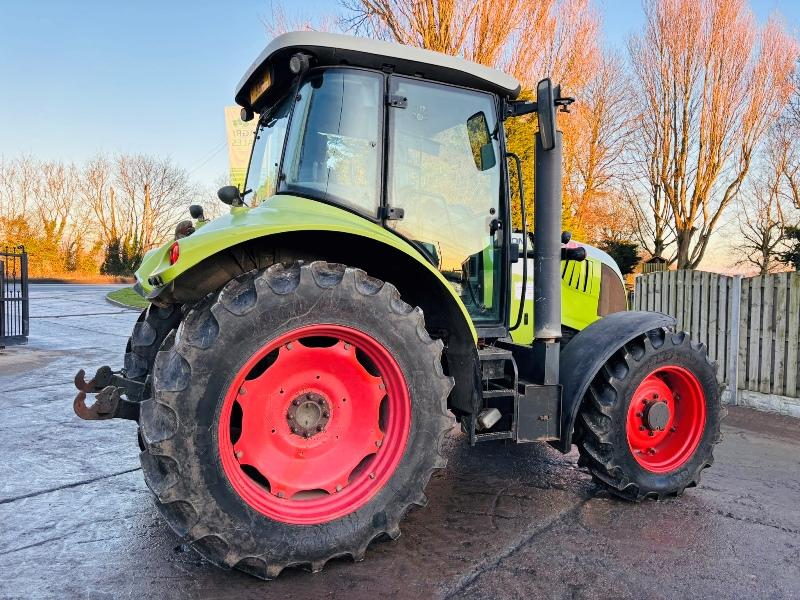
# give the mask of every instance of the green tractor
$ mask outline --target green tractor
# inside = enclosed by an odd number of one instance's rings
[[[88,383],[79,371],[75,412],[86,419],[128,418],[138,421],[143,473],[161,514],[178,535],[212,563],[269,579],[295,564],[318,572],[334,556],[361,560],[373,539],[398,537],[400,521],[412,505],[425,505],[424,489],[434,470],[445,467],[442,442],[456,420],[470,446],[488,441],[545,442],[566,453],[576,444],[582,465],[611,492],[632,501],[681,494],[711,463],[722,411],[715,366],[669,315],[627,311],[623,280],[613,260],[599,250],[573,242],[561,229],[562,144],[555,117],[571,103],[547,78],[538,85],[536,101],[519,100],[520,83],[502,72],[435,52],[335,34],[296,31],[275,38],[245,74],[235,94],[245,120],[256,119],[254,144],[244,189],[226,185],[218,194],[231,212],[207,223],[199,207],[191,207],[196,226],[182,222],[175,241],[148,253],[136,275],[136,289],[152,303],[134,327],[120,372],[103,366]],[[522,198],[520,159],[507,150],[504,121],[537,113],[534,232],[530,232],[522,201],[522,232],[512,232],[512,197]],[[98,395],[87,407],[87,393]]]

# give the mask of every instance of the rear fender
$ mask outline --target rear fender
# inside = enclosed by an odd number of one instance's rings
[[[393,254],[410,260],[434,278],[458,308],[475,341],[477,334],[466,307],[441,273],[410,243],[376,223],[346,210],[302,197],[287,195],[275,195],[256,208],[234,207],[229,214],[215,219],[189,236],[178,241],[179,258],[174,265],[170,263],[170,243],[148,253],[136,273],[138,287],[147,297],[156,301],[169,294],[169,287],[188,272],[212,264],[215,257],[239,247],[264,245],[259,241],[272,236],[295,233],[305,236],[305,248],[309,255],[316,251],[315,237],[321,233],[342,234],[349,239],[360,239],[374,247],[386,247]],[[331,260],[323,254],[320,258]],[[334,253],[338,248],[330,248]]]
[[[560,382],[562,386],[561,439],[551,444],[566,454],[570,449],[575,422],[583,399],[593,378],[615,352],[625,344],[651,330],[661,327],[674,328],[677,321],[672,317],[662,313],[639,311],[630,311],[611,314],[593,323],[575,335],[560,354]]]
[[[377,224],[341,209],[303,198],[281,195],[272,198],[257,208],[219,218],[180,241],[180,257],[174,266],[168,263],[169,245],[149,255],[137,273],[138,284],[153,302],[164,304],[190,304],[215,291],[237,276],[254,269],[262,269],[278,262],[325,260],[363,269],[370,275],[393,284],[399,291],[404,301],[423,310],[428,331],[445,342],[445,370],[456,379],[449,406],[457,414],[473,413],[480,404],[480,375],[476,344],[477,334],[466,308],[456,292],[438,270],[413,245]],[[148,281],[155,277],[162,277],[157,286]]]

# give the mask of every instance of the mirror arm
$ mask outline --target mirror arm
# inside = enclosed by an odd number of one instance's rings
[[[537,111],[537,103],[533,101],[511,101],[506,103],[506,107],[505,114],[507,118],[511,118],[533,113]]]

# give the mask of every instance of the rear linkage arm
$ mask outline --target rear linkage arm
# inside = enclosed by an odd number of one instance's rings
[[[109,366],[103,366],[97,370],[94,376],[87,382],[85,378],[85,372],[82,368],[75,376],[74,383],[79,392],[74,401],[73,408],[76,415],[85,420],[103,420],[115,418],[119,418],[139,421],[139,408],[144,391],[144,384],[124,377],[120,372],[113,372]],[[86,404],[87,394],[97,394],[94,402],[90,408]]]

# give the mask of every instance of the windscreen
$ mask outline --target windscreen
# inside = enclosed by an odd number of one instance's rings
[[[281,152],[282,152],[291,102],[287,97],[260,118],[251,156],[245,188],[247,201],[250,206],[256,206],[275,192],[277,183]]]
[[[307,195],[338,203],[375,217],[380,203],[381,151],[381,112],[383,77],[379,74],[353,69],[341,69],[337,68],[311,73],[301,86],[295,98],[295,103],[283,166],[283,175],[279,190]]]

